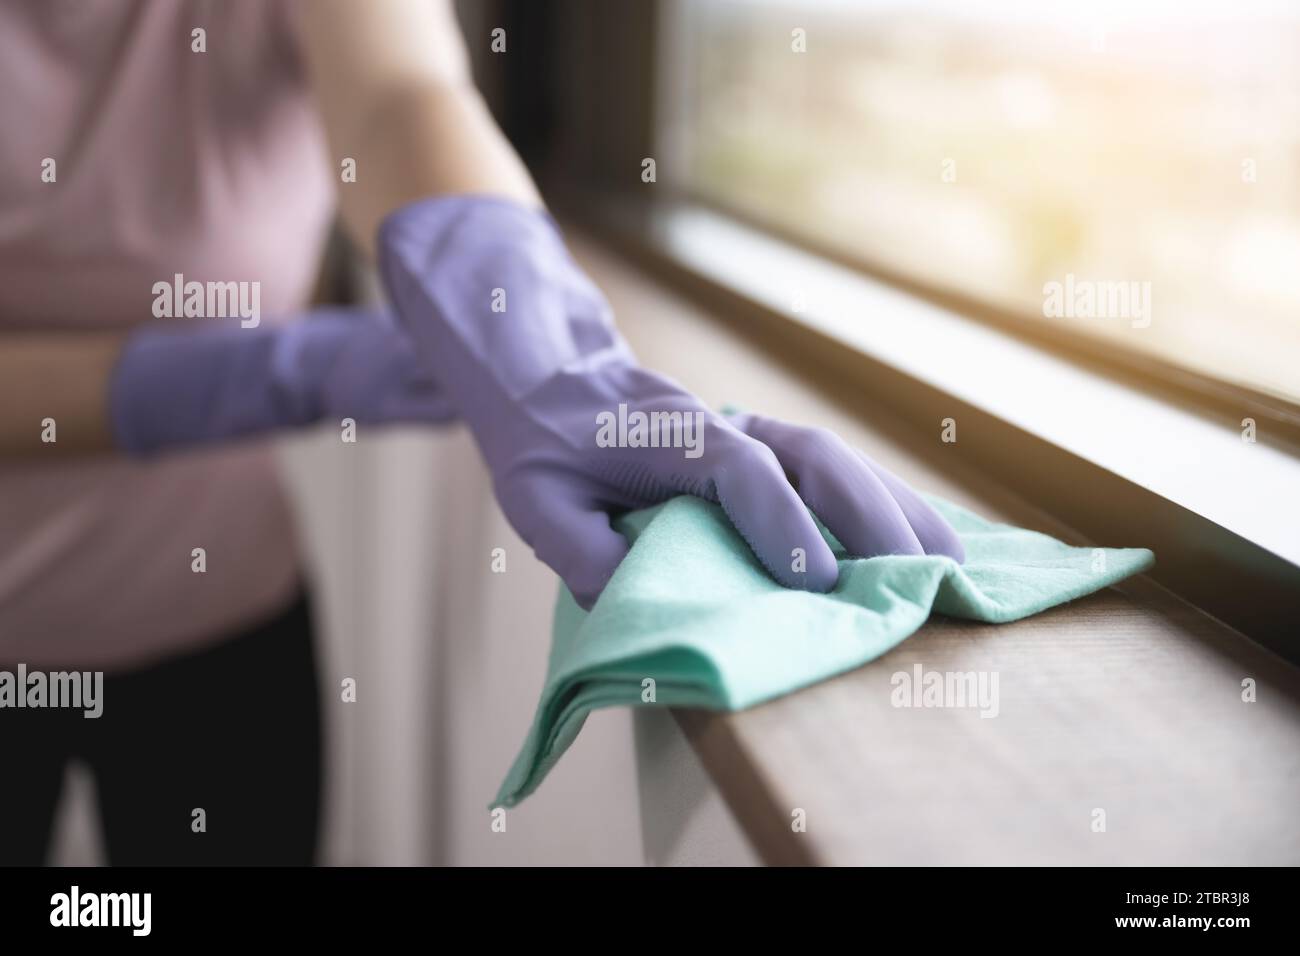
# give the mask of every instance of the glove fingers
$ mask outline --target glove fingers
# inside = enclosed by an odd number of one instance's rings
[[[557,480],[537,482],[528,501],[521,503],[522,518],[516,525],[525,541],[532,546],[537,557],[559,575],[581,607],[589,611],[629,549],[626,539],[611,527],[609,515],[580,493]]]
[[[863,557],[886,555],[919,555],[925,552],[905,513],[883,482],[851,448],[836,438],[839,447],[821,441],[816,452],[788,456],[783,462],[792,475],[801,496],[851,554]]]
[[[831,431],[794,426],[755,416],[745,416],[745,431],[769,446],[790,476],[800,495],[852,555],[867,557],[889,554],[923,554],[924,549],[905,512],[888,487],[860,454]]]
[[[965,559],[964,547],[956,532],[947,521],[912,488],[887,469],[863,455],[859,455],[889,491],[905,515],[913,531],[927,554],[945,554],[962,564]]]
[[[714,481],[720,504],[756,556],[778,582],[787,587],[822,592],[831,591],[838,581],[838,567],[835,557],[805,505],[787,479],[776,457],[769,448],[758,442],[744,438],[744,444],[726,452],[724,461],[714,469]]]
[[[608,513],[598,510],[574,511],[569,520],[568,541],[559,548],[554,563],[547,561],[560,575],[581,607],[590,610],[630,548],[626,539],[611,527]]]

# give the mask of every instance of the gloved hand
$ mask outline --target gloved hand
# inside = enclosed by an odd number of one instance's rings
[[[230,326],[171,328],[151,324],[138,329],[126,341],[109,383],[109,415],[116,446],[133,455],[145,455],[166,449],[207,444],[310,424],[319,420],[352,418],[359,424],[444,421],[454,417],[453,406],[418,361],[408,339],[385,314],[372,309],[330,307],[311,311],[283,327],[246,329]]]
[[[609,523],[610,512],[644,507],[685,492],[719,503],[772,577],[788,587],[827,591],[837,582],[838,566],[808,510],[810,506],[847,548],[860,555],[942,553],[962,561],[963,551],[954,531],[906,485],[826,431],[796,427],[749,415],[728,417],[712,412],[674,382],[640,367],[615,329],[606,300],[571,259],[554,222],[547,214],[492,197],[458,196],[419,201],[391,215],[380,228],[380,267],[398,318],[470,426],[488,465],[502,510],[523,539],[561,576],[580,605],[590,608],[628,548]]]

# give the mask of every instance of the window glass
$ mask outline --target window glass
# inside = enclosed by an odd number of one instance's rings
[[[845,0],[681,0],[672,63],[681,73],[671,130],[682,151],[679,174],[690,191],[868,263],[935,287],[955,290],[1064,330],[1106,337],[1116,348],[1141,349],[1198,371],[1300,402],[1300,1],[1216,3],[1090,0],[1086,3]]]

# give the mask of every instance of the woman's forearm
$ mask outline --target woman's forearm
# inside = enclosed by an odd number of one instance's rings
[[[40,455],[94,454],[113,450],[108,413],[108,382],[124,338],[120,332],[104,333],[95,332],[19,333],[0,333],[0,459],[29,458]]]
[[[340,210],[349,233],[367,255],[374,259],[374,239],[380,223],[388,214],[416,200],[432,196],[471,193],[505,196],[530,206],[542,204],[528,175],[503,137],[475,90],[431,86],[391,93],[374,109],[353,150],[365,175],[341,188]],[[461,143],[462,148],[447,150],[447,142]]]
[[[322,0],[302,8],[304,47],[309,71],[323,117],[336,172],[348,158],[355,161],[355,181],[339,181],[342,216],[355,240],[371,254],[377,226],[389,213],[419,198],[460,193],[480,193],[502,196],[530,206],[542,203],[527,170],[492,118],[471,80],[463,41],[449,3],[426,0],[380,0],[359,4],[346,0]]]
[[[356,162],[356,181],[340,181],[341,210],[350,233],[372,255],[377,226],[389,213],[423,197],[484,192],[534,206],[542,203],[528,172],[489,114],[471,79],[465,48],[450,4],[442,0],[316,0],[299,8],[306,65],[318,98],[337,174],[346,158]],[[109,412],[109,381],[126,337],[118,333],[0,333],[0,458],[107,452],[115,448]]]

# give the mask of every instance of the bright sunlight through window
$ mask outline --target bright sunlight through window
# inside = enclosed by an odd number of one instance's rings
[[[868,263],[1081,333],[1106,337],[1116,348],[1145,350],[1182,367],[1300,402],[1300,2],[1052,2],[683,0],[685,90],[676,128],[687,154],[690,191]]]

